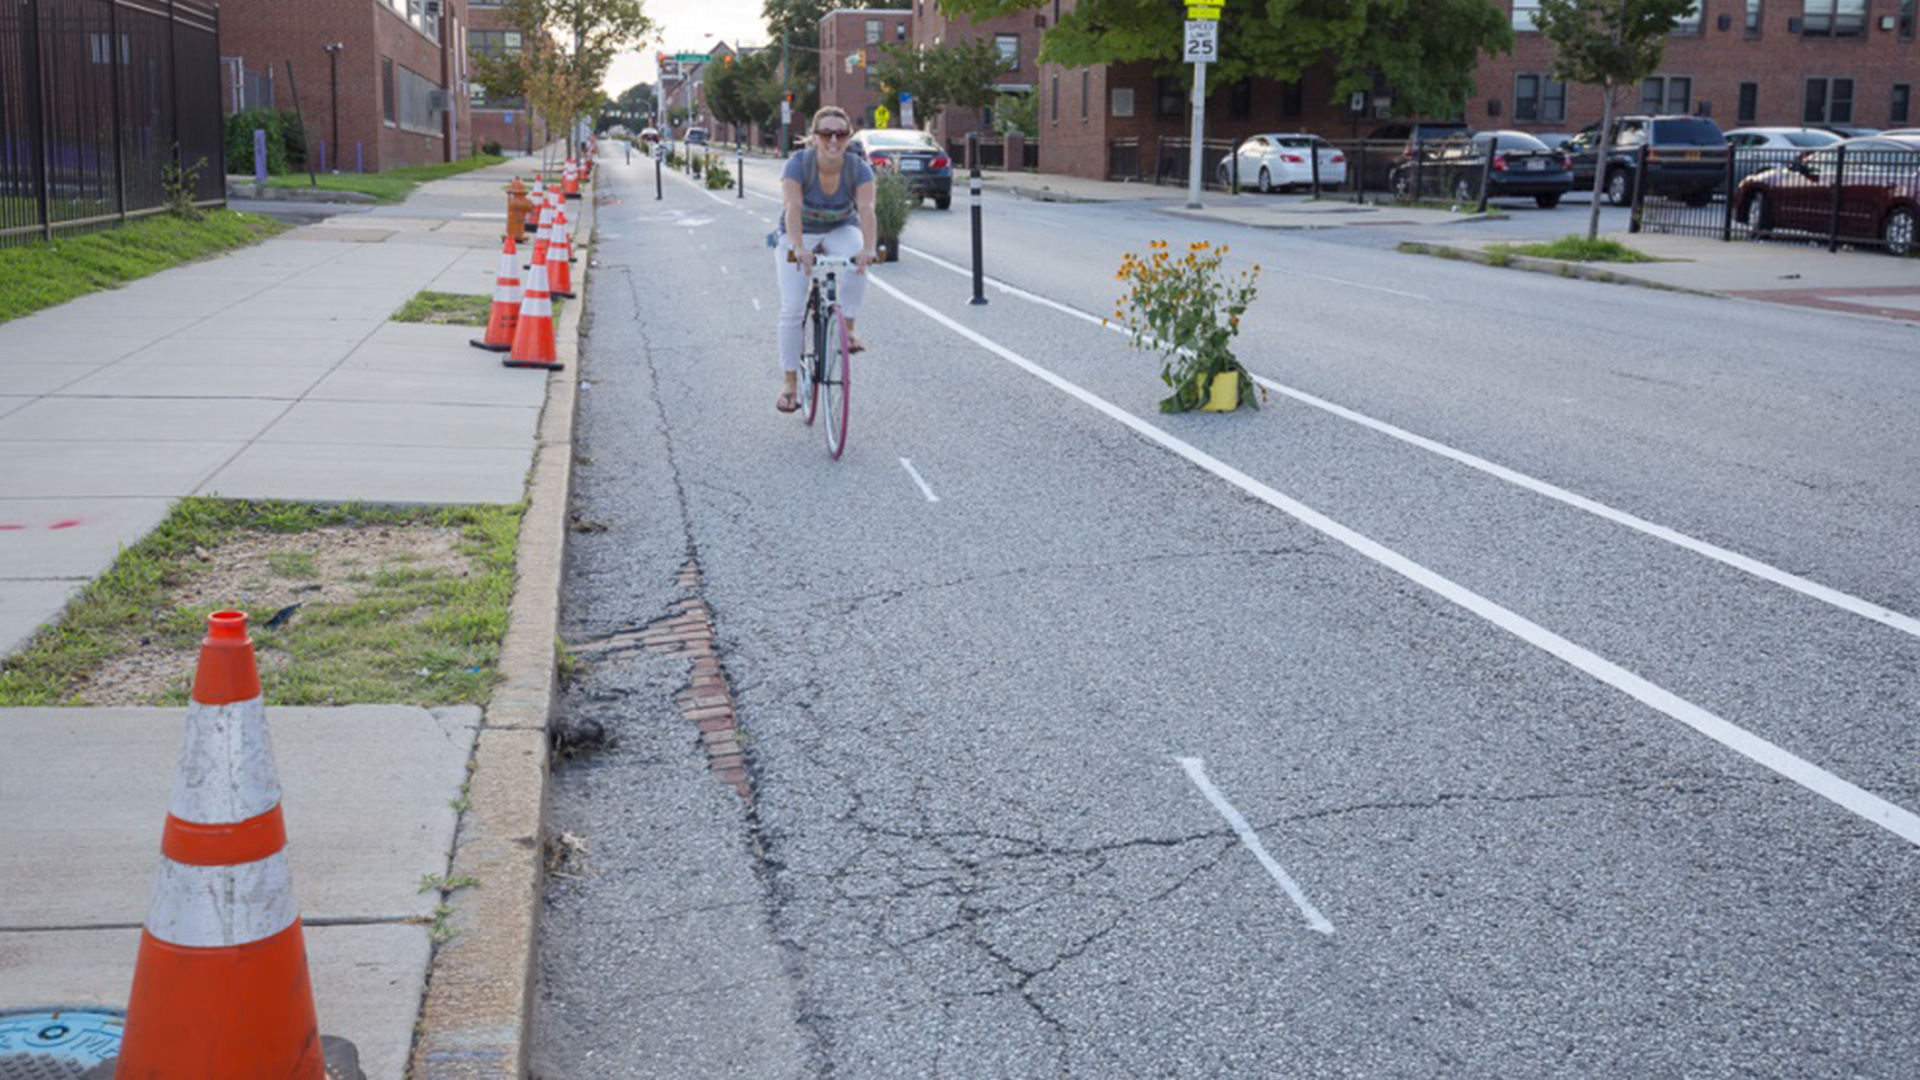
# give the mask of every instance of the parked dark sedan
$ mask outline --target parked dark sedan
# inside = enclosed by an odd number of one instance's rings
[[[1735,217],[1750,226],[1756,236],[1764,236],[1776,230],[1802,232],[1867,243],[1878,242],[1891,255],[1909,255],[1920,247],[1920,137],[1866,136],[1808,152],[1795,162],[1755,174],[1742,183],[1736,192]]]
[[[1542,209],[1553,209],[1573,185],[1570,158],[1562,151],[1553,149],[1529,133],[1509,130],[1454,135],[1430,146],[1428,154],[1417,164],[1410,161],[1395,167],[1391,187],[1397,195],[1410,195],[1417,175],[1422,194],[1434,194],[1461,202],[1478,202],[1484,176],[1487,198],[1533,198]]]
[[[951,204],[952,175],[951,158],[931,134],[917,130],[876,128],[862,131],[849,144],[849,151],[863,155],[877,171],[896,171],[907,180],[911,191],[922,198],[931,198],[938,209],[947,210]]]

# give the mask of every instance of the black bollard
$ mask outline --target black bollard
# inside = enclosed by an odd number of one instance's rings
[[[744,157],[743,152],[737,150],[736,159],[736,178],[737,198],[744,199]]]
[[[968,133],[967,140],[970,174],[971,227],[972,239],[972,272],[973,294],[970,304],[976,306],[988,304],[983,288],[982,223],[982,184],[978,158],[978,131]]]
[[[662,155],[657,145],[654,151],[654,158],[656,166],[656,200],[663,199]]]

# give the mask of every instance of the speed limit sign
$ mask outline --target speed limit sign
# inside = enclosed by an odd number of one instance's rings
[[[1218,56],[1218,22],[1190,20],[1185,23],[1185,44],[1184,61],[1192,63],[1207,63],[1215,61]]]

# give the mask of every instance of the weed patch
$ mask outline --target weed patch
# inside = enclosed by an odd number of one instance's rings
[[[487,326],[491,302],[490,296],[423,291],[414,296],[392,316],[392,321],[401,322],[482,327]]]

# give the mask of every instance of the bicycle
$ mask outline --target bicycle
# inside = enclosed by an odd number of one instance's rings
[[[819,413],[824,413],[824,431],[831,459],[838,460],[845,448],[850,394],[850,339],[838,298],[837,271],[856,266],[852,258],[816,254],[810,278],[799,377],[803,382],[799,388],[802,417],[811,426]],[[790,251],[789,261],[798,261]]]

